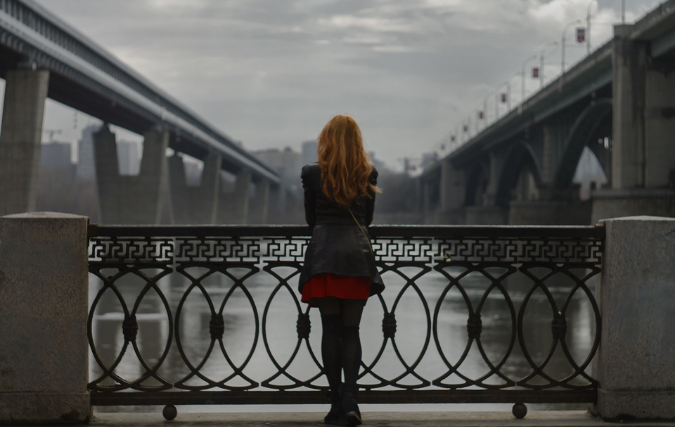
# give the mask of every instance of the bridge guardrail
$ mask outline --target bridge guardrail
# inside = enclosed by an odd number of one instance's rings
[[[362,403],[512,402],[517,403],[595,402],[598,384],[590,367],[600,341],[600,313],[593,292],[593,279],[600,275],[604,238],[604,227],[542,227],[374,226],[370,228],[377,262],[388,288],[366,306],[382,340],[363,339],[364,355],[360,380]],[[88,334],[95,374],[89,384],[92,405],[127,405],[324,403],[327,386],[322,373],[318,338],[321,326],[313,328],[310,309],[300,304],[296,285],[310,231],[306,226],[92,226],[89,231],[89,270],[92,277]],[[145,333],[149,296],[155,301],[153,310],[162,325]],[[105,326],[109,335],[119,334],[118,345],[101,344],[101,319],[113,320]],[[247,328],[247,348],[230,340],[232,324],[237,330]],[[184,314],[200,304],[202,316],[196,324]],[[144,339],[162,341],[149,358]],[[281,343],[288,347],[282,356],[275,347]],[[279,311],[289,310],[295,315],[280,315]]]

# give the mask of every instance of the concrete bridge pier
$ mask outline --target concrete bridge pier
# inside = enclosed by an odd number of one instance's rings
[[[584,147],[571,140],[576,135],[571,135],[569,126],[558,124],[547,124],[542,127],[539,141],[533,141],[533,145],[540,141],[541,161],[535,154],[535,149],[529,144],[521,143],[526,149],[521,149],[520,160],[512,161],[508,160],[504,167],[511,167],[510,163],[527,165],[521,172],[529,171],[528,180],[518,176],[515,190],[516,196],[512,196],[508,206],[508,225],[587,225],[591,223],[591,203],[579,200],[579,185],[566,184],[563,191],[555,189],[556,174],[560,172],[556,168],[561,164],[564,154],[570,151],[568,146],[574,144],[578,151],[573,158],[577,159]]]
[[[276,185],[272,185],[270,188],[270,194],[269,201],[270,205],[268,223],[272,222],[275,223],[287,223],[286,219],[288,215],[287,210],[288,209],[286,188],[287,188],[286,181],[282,179],[280,183]]]
[[[37,197],[37,189],[44,111],[49,83],[49,71],[39,70],[20,69],[7,72],[0,144],[0,216],[8,214],[34,211]]]
[[[438,209],[430,215],[430,222],[433,224],[463,224],[465,213],[464,205],[465,201],[466,183],[465,173],[452,165],[449,159],[444,159],[441,164],[440,179],[440,199]]]
[[[116,137],[105,125],[100,130],[93,135],[94,156],[100,208],[100,222],[106,224],[159,224],[161,216],[161,208],[168,200],[168,182],[167,161],[165,153],[168,145],[169,133],[163,130],[152,130],[145,133],[140,173],[136,176],[120,176],[118,169]]]
[[[593,206],[592,221],[619,216],[643,214],[670,217],[675,216],[675,146],[672,142],[672,136],[675,132],[675,72],[675,60],[667,58],[650,58],[647,43],[629,38],[633,30],[633,25],[618,25],[614,27],[613,66],[613,131],[611,181],[611,188],[593,192]]]
[[[221,155],[209,154],[204,160],[200,186],[192,187],[187,185],[185,170],[183,160],[180,155],[176,154],[168,159],[169,177],[171,192],[171,199],[174,223],[179,224],[215,224],[218,205],[218,196],[220,192],[220,172],[222,160]]]
[[[508,207],[497,204],[499,185],[499,179],[503,168],[508,166],[503,158],[491,151],[489,160],[488,173],[488,182],[485,191],[481,196],[481,200],[475,200],[474,205],[466,207],[465,220],[465,225],[504,225],[508,223]]]
[[[236,177],[233,191],[226,193],[220,192],[218,204],[218,223],[227,224],[249,224],[249,214],[251,198],[250,195],[250,187],[252,176],[251,172],[247,170],[242,170]]]
[[[251,200],[250,207],[250,223],[255,224],[264,224],[268,223],[271,205],[270,201],[271,189],[270,180],[263,179],[255,184],[255,197]]]

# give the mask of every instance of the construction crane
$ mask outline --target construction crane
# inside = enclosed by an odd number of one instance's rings
[[[43,132],[49,134],[49,142],[53,142],[53,138],[55,134],[61,134],[62,132],[62,130],[58,129],[43,129]]]

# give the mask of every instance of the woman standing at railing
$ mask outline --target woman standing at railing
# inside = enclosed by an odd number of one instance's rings
[[[376,267],[366,228],[372,221],[376,193],[381,192],[376,186],[378,174],[364,148],[359,127],[352,117],[337,115],[327,123],[318,138],[318,163],[304,166],[301,175],[304,191],[304,201],[306,221],[312,229],[312,237],[306,250],[305,261],[299,282],[302,301],[319,307],[322,320],[322,358],[330,389],[331,408],[324,420],[325,425],[361,425],[361,415],[356,401],[358,372],[361,362],[361,350],[359,327],[362,312],[368,297],[382,292],[384,286]]]

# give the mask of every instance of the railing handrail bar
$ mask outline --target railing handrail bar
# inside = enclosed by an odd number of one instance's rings
[[[591,238],[604,239],[605,235],[604,225],[600,224],[592,226],[489,226],[437,225],[374,225],[367,228],[372,238],[420,237],[453,238],[459,237],[464,238],[530,238],[534,237],[543,238]],[[226,237],[291,237],[310,236],[311,232],[309,226],[297,225],[105,225],[89,224],[88,237]]]

